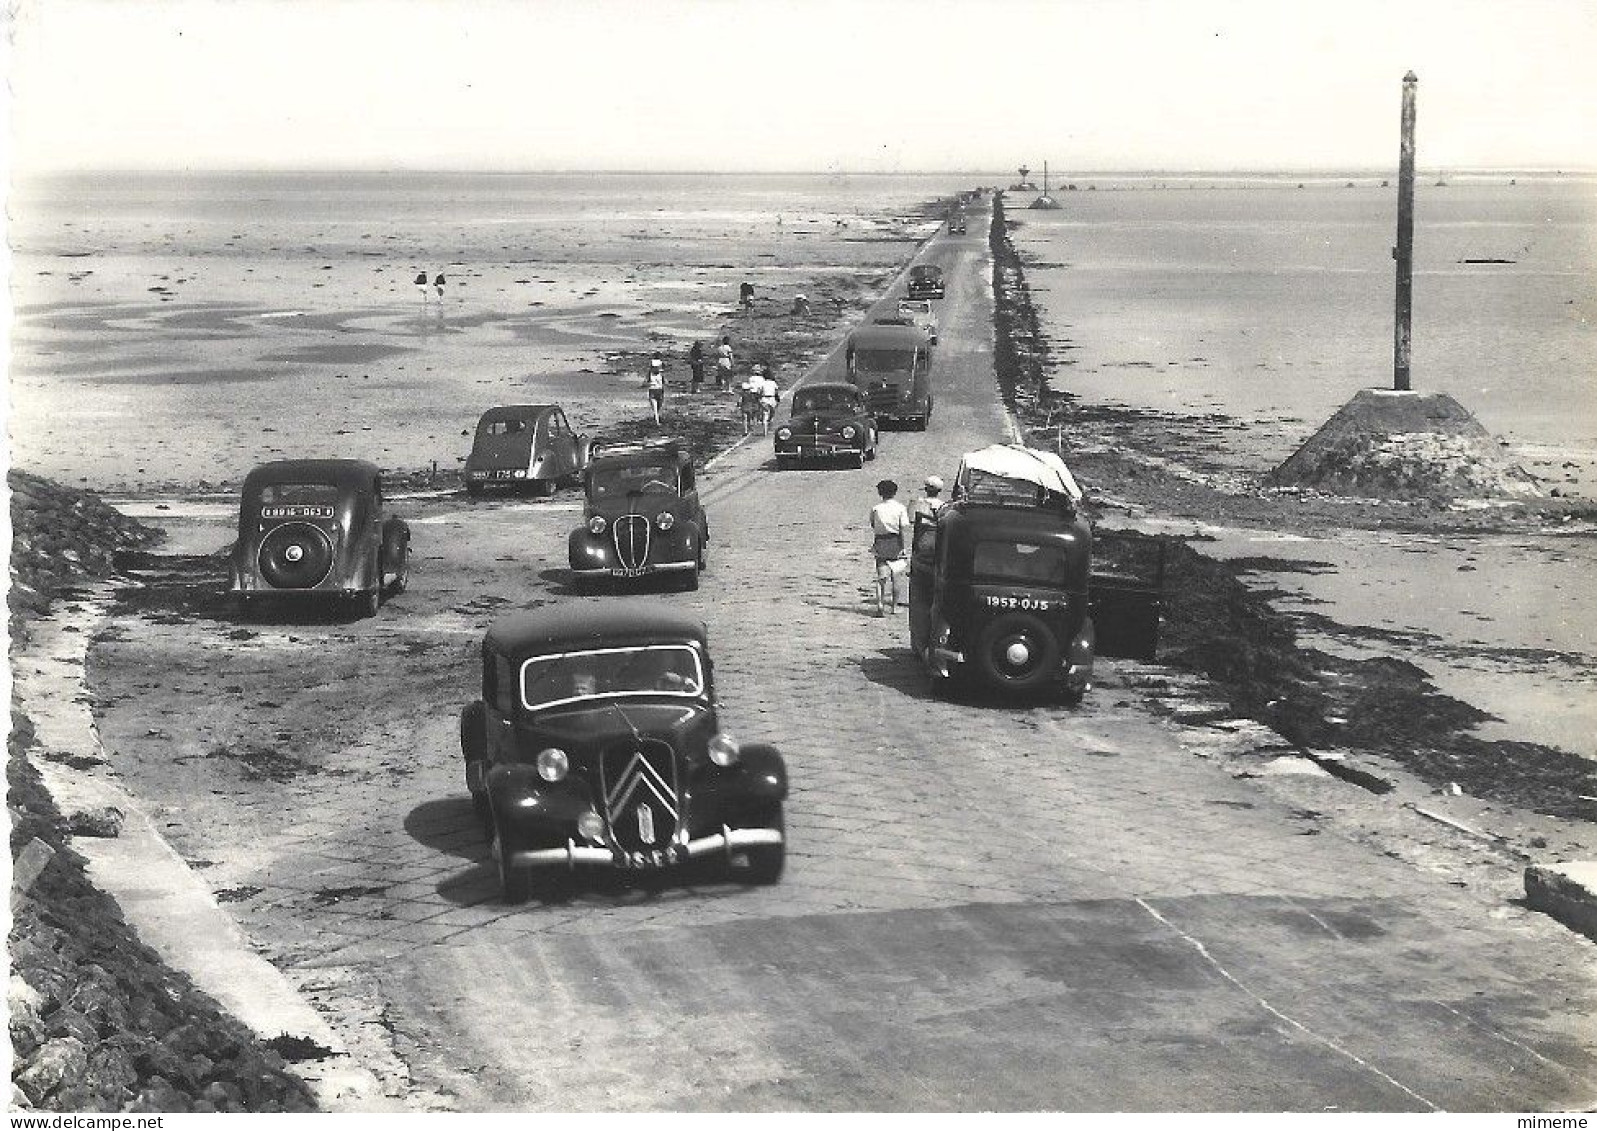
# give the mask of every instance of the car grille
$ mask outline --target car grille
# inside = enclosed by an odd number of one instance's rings
[[[896,388],[888,386],[872,390],[868,397],[868,404],[873,413],[890,412],[897,409],[899,405],[899,396]]]
[[[618,563],[622,568],[632,570],[641,568],[647,564],[651,538],[651,524],[646,517],[639,515],[627,515],[616,519],[613,528],[613,539]]]
[[[659,849],[671,843],[680,822],[680,798],[676,780],[676,760],[671,746],[658,741],[627,742],[605,750],[600,757],[601,783],[605,800],[605,814],[618,847],[627,852]]]

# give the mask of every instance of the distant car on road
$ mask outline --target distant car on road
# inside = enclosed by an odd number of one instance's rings
[[[584,472],[585,500],[583,524],[569,535],[568,555],[573,577],[580,579],[635,579],[662,573],[676,574],[687,589],[697,589],[700,573],[707,565],[709,522],[698,495],[691,452],[677,440],[665,440],[635,445],[602,447]]]
[[[940,299],[944,297],[944,281],[941,267],[929,264],[921,264],[911,268],[908,283],[908,293],[911,298],[931,298]]]
[[[785,855],[784,801],[789,790],[785,762],[772,745],[741,744],[721,729],[704,626],[700,621],[633,599],[598,607],[586,602],[505,617],[489,627],[481,647],[481,697],[461,712],[461,739],[467,787],[488,833],[504,899],[519,903],[580,866],[655,873],[700,857],[723,860],[731,880],[767,885],[781,878]]]
[[[965,455],[956,478],[952,501],[916,524],[910,571],[910,635],[912,648],[938,688],[967,680],[1010,692],[1058,691],[1074,702],[1090,690],[1094,655],[1152,659],[1157,645],[1163,569],[1162,543],[1146,541],[1155,562],[1142,572],[1093,572],[1094,532],[1078,506],[1082,494],[1059,456],[1016,445],[998,445]]]
[[[949,217],[948,224],[948,229],[951,234],[965,234],[967,230],[967,223],[965,214],[962,212],[956,212]]]
[[[849,382],[830,381],[802,385],[792,393],[790,418],[776,430],[774,441],[775,460],[779,469],[804,460],[840,459],[852,462],[856,468],[877,456],[878,430],[874,417],[861,391]]]
[[[894,319],[898,324],[873,323],[858,328],[848,336],[845,351],[848,380],[865,395],[867,403],[879,426],[892,423],[923,430],[928,426],[934,406],[930,375],[931,346],[927,335],[916,326],[900,324],[908,319]]]
[[[479,418],[472,448],[465,465],[465,484],[468,495],[478,496],[488,487],[529,488],[536,496],[548,496],[561,482],[575,482],[589,462],[591,441],[573,430],[560,407],[552,405],[514,405],[491,408]]]
[[[237,540],[230,556],[231,592],[245,609],[267,600],[343,603],[368,616],[376,614],[385,595],[403,591],[408,581],[410,530],[404,519],[385,513],[380,470],[370,462],[342,459],[294,459],[266,463],[249,472],[242,487]]]
[[[938,322],[936,313],[929,299],[901,299],[897,305],[897,311],[900,317],[906,318],[928,336],[930,343],[935,346],[938,341]]]

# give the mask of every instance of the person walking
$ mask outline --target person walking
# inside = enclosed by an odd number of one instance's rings
[[[717,351],[717,385],[718,391],[726,391],[732,387],[733,352],[729,336],[723,336]]]
[[[423,300],[424,306],[427,302],[427,292],[428,276],[426,272],[422,271],[416,277],[414,281],[419,293]]]
[[[751,432],[753,423],[761,413],[761,402],[764,392],[764,380],[761,367],[757,362],[752,368],[750,375],[738,388],[739,405],[745,436]]]
[[[442,273],[438,273],[434,279],[434,287],[441,303],[444,294],[446,282],[445,277]]]
[[[924,496],[916,502],[911,509],[911,519],[918,522],[923,518],[935,521],[937,513],[945,503],[941,496],[945,483],[938,475],[930,475],[925,480],[923,486]]]
[[[896,614],[899,602],[899,579],[907,574],[907,554],[912,531],[908,510],[896,498],[899,486],[891,479],[878,481],[877,490],[881,501],[870,509],[869,522],[872,538],[871,547],[875,565],[876,616],[886,616],[888,607]]]
[[[689,355],[689,362],[691,374],[690,392],[696,394],[700,392],[704,377],[705,355],[702,343],[696,340],[692,345]]]
[[[651,356],[646,382],[650,404],[657,427],[661,424],[661,417],[665,396],[665,373],[663,358],[656,352]]]
[[[769,365],[764,365],[759,387],[762,433],[768,435],[774,418],[777,406],[780,401],[780,389],[770,370]]]

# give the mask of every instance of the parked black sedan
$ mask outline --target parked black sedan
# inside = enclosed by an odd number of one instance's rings
[[[481,697],[464,709],[460,724],[466,783],[489,837],[505,901],[520,902],[580,866],[657,873],[699,857],[723,860],[731,879],[750,884],[774,884],[782,874],[785,856],[783,805],[789,787],[783,758],[771,745],[742,744],[721,730],[712,685],[713,672],[703,623],[647,602],[630,599],[598,608],[587,602],[508,616],[491,625],[482,643]]]
[[[231,592],[245,608],[267,599],[347,603],[367,615],[375,615],[385,595],[404,590],[408,579],[410,529],[402,518],[385,513],[380,470],[369,462],[343,459],[298,459],[269,462],[250,472],[242,486],[238,534],[230,560]]]
[[[803,460],[845,460],[857,467],[876,457],[878,434],[875,419],[861,390],[848,382],[816,382],[799,387],[792,395],[790,419],[775,431],[774,446],[777,467],[783,468]]]

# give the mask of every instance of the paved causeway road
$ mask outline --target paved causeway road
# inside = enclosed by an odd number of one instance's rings
[[[788,872],[777,887],[747,890],[701,880],[639,889],[601,882],[556,905],[503,906],[460,776],[455,713],[471,694],[480,628],[499,612],[545,601],[607,601],[564,590],[564,537],[579,517],[570,491],[545,504],[416,502],[414,587],[372,622],[294,628],[229,642],[215,622],[141,621],[102,663],[156,664],[197,691],[184,737],[156,739],[134,700],[108,708],[101,729],[127,785],[149,801],[251,938],[352,1036],[380,1031],[406,1062],[415,1101],[468,1109],[1377,1110],[1590,1108],[1597,1100],[1597,1007],[1591,945],[1538,916],[1490,901],[1345,835],[1335,822],[1200,754],[1189,729],[1146,709],[1153,669],[1107,665],[1083,707],[1008,708],[933,701],[906,648],[906,622],[869,616],[870,568],[861,526],[879,476],[914,488],[929,471],[950,476],[962,451],[1005,437],[992,377],[990,262],[977,212],[966,237],[937,236],[921,254],[948,271],[930,430],[884,433],[879,462],[862,470],[774,470],[768,442],[743,445],[704,476],[714,539],[702,590],[657,596],[708,621],[729,730],[780,744],[791,766]],[[247,728],[297,734],[336,716],[325,771],[263,789],[201,760],[215,796],[197,804],[152,768]],[[272,700],[212,704],[202,688],[245,685],[276,663]],[[333,659],[287,680],[274,653],[309,640]],[[413,688],[374,703],[362,673],[413,672]],[[1351,786],[1324,780],[1326,806]]]

